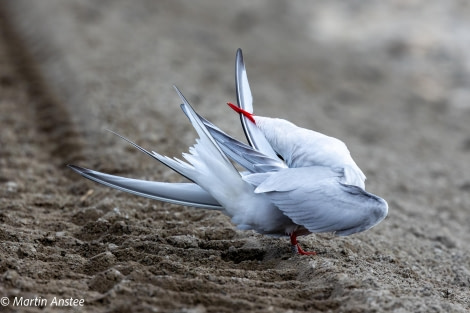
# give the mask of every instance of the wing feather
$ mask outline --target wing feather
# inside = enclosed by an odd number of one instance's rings
[[[235,77],[237,98],[238,106],[248,112],[253,113],[253,99],[251,91],[243,58],[242,50],[238,48],[236,56]],[[276,153],[266,139],[264,135],[258,127],[250,121],[242,114],[240,114],[241,123],[246,136],[249,143],[253,148],[274,159],[278,158]]]
[[[284,169],[270,174],[261,174],[268,178],[261,180],[258,174],[247,175],[244,179],[252,183],[260,183],[255,190],[256,193],[265,193],[272,202],[287,216],[292,219],[295,223],[303,226],[313,233],[322,232],[334,232],[338,235],[348,235],[369,229],[384,219],[388,211],[387,203],[382,199],[356,186],[347,185],[340,182],[342,176],[341,171],[336,171],[323,167],[309,167],[305,168]]]
[[[276,171],[283,168],[287,168],[287,165],[283,161],[278,158],[274,159],[237,140],[218,129],[209,126],[208,129],[211,134],[225,154],[233,160],[251,172],[257,172]]]
[[[169,183],[141,180],[128,178],[112,175],[72,165],[67,165],[73,170],[86,178],[104,185],[123,191],[149,198],[176,204],[211,209],[223,209],[220,205],[210,194],[194,183]]]

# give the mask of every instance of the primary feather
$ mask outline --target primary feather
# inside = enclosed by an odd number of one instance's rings
[[[253,113],[253,99],[249,83],[241,49],[238,49],[236,56],[235,75],[237,99],[238,104],[240,108],[250,113]],[[248,141],[253,148],[270,157],[274,159],[278,158],[275,152],[258,127],[257,127],[244,115],[240,115],[242,126]]]
[[[103,173],[73,165],[67,165],[74,171],[91,180],[116,189],[156,200],[182,205],[198,207],[208,209],[222,209],[221,205],[208,193],[195,183],[170,183],[150,181],[127,178]]]

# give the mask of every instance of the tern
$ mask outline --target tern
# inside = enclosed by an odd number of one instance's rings
[[[314,255],[313,251],[304,251],[297,241],[297,236],[315,233],[330,232],[340,236],[345,236],[367,230],[378,224],[387,216],[388,206],[385,200],[365,190],[365,176],[352,158],[345,144],[338,139],[310,130],[299,127],[283,119],[258,116],[253,114],[253,101],[241,49],[238,49],[236,57],[236,87],[238,106],[228,103],[231,108],[240,114],[241,123],[249,144],[243,143],[228,135],[196,112],[176,86],[174,87],[182,102],[181,108],[200,137],[187,153],[183,153],[184,160],[168,157],[153,151],[149,151],[117,133],[113,133],[125,140],[141,151],[189,179],[192,183],[174,183],[150,181],[120,177],[73,165],[67,165],[73,170],[91,180],[110,187],[149,198],[176,204],[201,208],[219,210],[229,216],[238,229],[255,231],[262,234],[277,236],[289,236],[293,251],[303,255]],[[245,171],[238,171],[234,164],[240,165]]]

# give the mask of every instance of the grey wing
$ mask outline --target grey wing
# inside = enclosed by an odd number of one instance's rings
[[[243,143],[228,135],[212,123],[197,113],[198,118],[201,120],[224,153],[230,158],[252,173],[258,173],[272,171],[276,171],[283,168],[287,168],[287,165],[281,160],[277,156],[274,158],[268,156]]]
[[[341,173],[322,167],[287,169],[269,174],[256,174],[248,175],[245,180],[252,181],[255,185],[259,184],[255,190],[256,193],[265,193],[272,202],[287,216],[293,220],[296,224],[301,225],[313,233],[326,232],[334,232],[338,235],[348,235],[366,230],[376,225],[386,217],[388,210],[388,206],[385,200],[366,191],[356,186],[347,185],[340,182]],[[256,176],[265,175],[265,179]]]
[[[235,77],[237,98],[238,106],[248,112],[253,113],[253,99],[247,76],[246,70],[243,58],[242,50],[238,48],[236,56]],[[249,143],[253,148],[274,159],[279,159],[276,153],[272,148],[259,128],[245,117],[242,113],[240,115],[242,126]]]
[[[226,134],[219,129],[206,124],[207,128],[222,150],[226,155],[252,173],[259,173],[279,170],[283,168],[287,168],[287,165],[283,161],[278,158],[273,158],[266,155],[241,142]]]
[[[220,205],[212,196],[199,186],[193,183],[172,183],[158,182],[134,179],[111,175],[96,171],[72,165],[67,165],[73,170],[86,178],[104,185],[123,191],[149,198],[176,204],[211,209],[223,209]]]

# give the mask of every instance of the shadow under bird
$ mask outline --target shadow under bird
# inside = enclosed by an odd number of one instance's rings
[[[148,151],[129,140],[115,133],[138,149],[159,161],[188,179],[193,183],[167,183],[126,178],[107,174],[73,165],[68,166],[86,178],[113,188],[154,199],[182,205],[219,210],[226,214],[240,230],[254,230],[259,233],[280,236],[286,235],[290,237],[293,250],[300,254],[316,254],[302,250],[297,241],[297,236],[313,233],[329,232],[344,236],[368,230],[383,220],[388,213],[388,205],[384,199],[365,191],[365,176],[352,158],[348,149],[342,141],[311,130],[301,128],[286,120],[253,115],[253,101],[241,50],[238,49],[236,59],[236,86],[238,106],[228,103],[241,116],[241,123],[247,138],[249,145],[232,138],[206,119],[197,114],[179,90],[175,88],[182,101],[181,107],[199,136],[194,145],[183,156],[186,161],[165,156],[153,151]],[[247,171],[239,172],[231,162],[241,165]]]

